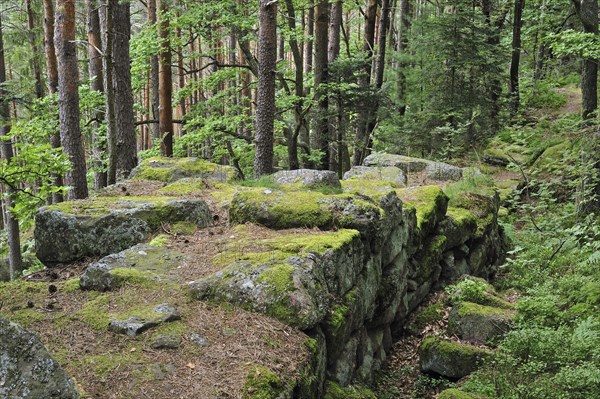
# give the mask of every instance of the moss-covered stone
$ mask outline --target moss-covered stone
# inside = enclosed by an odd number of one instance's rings
[[[202,227],[209,225],[212,221],[212,215],[206,203],[201,199],[187,200],[180,200],[167,197],[98,197],[93,199],[72,201],[41,208],[36,215],[35,239],[37,256],[45,263],[67,262],[84,257],[101,256],[121,251],[147,239],[165,223],[187,222]]]
[[[234,169],[230,167],[214,164],[198,158],[177,158],[153,157],[143,161],[131,172],[131,178],[135,180],[155,180],[165,182],[173,182],[179,179],[186,178],[200,178],[223,182],[233,179],[235,175]]]
[[[440,223],[437,230],[438,234],[443,235],[447,238],[444,250],[457,247],[465,243],[475,235],[478,226],[476,216],[470,211],[466,209],[454,207],[449,207],[447,211],[447,216]]]
[[[487,397],[476,394],[468,393],[455,388],[450,388],[452,389],[447,389],[443,391],[438,395],[438,399],[488,399]]]
[[[343,387],[333,381],[327,381],[326,393],[325,394],[324,399],[377,399],[376,395],[369,389],[363,386],[358,385],[354,385]]]
[[[490,358],[492,352],[470,345],[462,344],[433,336],[424,338],[419,348],[419,358],[420,366],[422,371],[435,373],[448,378],[458,379],[464,377],[474,371],[486,360]]]
[[[248,374],[246,382],[243,387],[242,398],[245,399],[276,399],[280,397],[285,388],[279,376],[263,366],[252,366],[251,370]]]
[[[499,198],[497,194],[490,196],[479,194],[466,192],[455,196],[450,201],[449,206],[453,208],[459,208],[468,210],[471,213],[477,218],[477,229],[474,236],[476,238],[480,238],[487,234],[495,225],[497,221],[497,213],[499,206]]]
[[[417,223],[417,227],[421,232],[421,236],[425,236],[431,232],[438,222],[442,220],[446,213],[448,205],[448,198],[439,186],[422,186],[396,190],[397,195],[404,203],[406,207],[413,207],[416,211]]]
[[[428,281],[436,281],[438,278],[441,271],[441,267],[440,262],[446,241],[446,236],[438,235],[430,238],[424,245],[423,249],[416,254],[413,260],[413,270],[409,277],[420,285]]]
[[[201,194],[214,185],[206,179],[198,178],[182,178],[156,191],[158,194],[170,196],[182,196],[197,195]]]
[[[561,175],[563,174],[561,170],[564,168],[565,164],[564,160],[566,156],[568,156],[573,144],[570,140],[565,140],[564,142],[548,147],[536,160],[532,165],[535,170],[545,173],[557,173]]]
[[[448,320],[448,331],[465,340],[481,343],[487,343],[498,339],[510,329],[515,312],[510,310],[481,305],[469,302],[461,302],[454,306]]]

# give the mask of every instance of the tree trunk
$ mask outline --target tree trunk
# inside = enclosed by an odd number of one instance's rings
[[[597,109],[597,88],[598,68],[597,59],[591,58],[585,58],[583,62],[581,83],[582,97],[582,117],[585,119],[591,119],[594,115]],[[598,35],[598,0],[572,0],[575,6],[578,15],[583,25],[584,32]]]
[[[398,45],[398,52],[400,53],[400,57],[403,57],[408,48],[408,38],[411,27],[410,10],[410,0],[399,0],[400,16],[400,21]],[[406,62],[400,61],[397,70],[397,77],[398,81],[397,85],[398,91],[399,113],[402,117],[406,112],[406,76],[404,71],[408,66]]]
[[[313,39],[315,22],[314,20],[315,8],[312,0],[307,6],[308,8],[306,24],[306,34],[308,37],[305,46],[304,62],[305,64],[305,74],[309,74],[312,70],[313,64],[313,47],[314,37]]]
[[[114,91],[115,131],[114,139],[112,143],[110,162],[115,164],[109,167],[110,172],[114,170],[114,176],[109,175],[109,185],[116,181],[126,179],[137,163],[136,134],[134,123],[133,100],[130,65],[129,42],[131,32],[130,3],[117,1],[114,8],[113,19],[113,26],[114,32],[112,56],[113,60],[112,86]]]
[[[91,90],[103,93],[103,86],[104,76],[102,68],[102,64],[100,24],[98,9],[96,0],[86,0],[87,14],[88,59],[88,68]],[[95,112],[94,119],[96,119],[92,136],[92,145],[94,172],[94,188],[97,190],[107,186],[107,174],[103,160],[103,156],[106,152],[106,141],[99,136],[98,129],[104,117],[103,112],[99,110]]]
[[[172,69],[171,67],[172,57],[169,38],[169,22],[165,14],[168,10],[168,0],[158,0],[160,12],[158,17],[159,23],[159,35],[161,39],[160,45],[159,64],[159,126],[161,141],[161,155],[169,157],[173,157],[173,128],[172,89]]]
[[[31,0],[26,0],[26,8],[28,27],[28,37],[32,50],[32,69],[35,81],[35,86],[36,98],[42,98],[44,95],[44,87],[41,75],[41,69],[39,59],[39,50],[35,32],[35,26],[34,15],[31,6]]]
[[[328,83],[328,40],[329,18],[329,5],[327,0],[319,0],[316,6],[315,12],[316,16],[315,26],[314,45],[315,54],[314,57],[314,78],[315,96],[318,106],[315,124],[312,148],[321,151],[322,155],[317,165],[319,169],[329,169],[329,142],[328,97],[324,90],[318,86]]]
[[[101,30],[103,58],[102,58],[104,74],[103,85],[105,96],[105,117],[107,129],[108,167],[107,174],[107,183],[110,184],[116,180],[116,163],[109,160],[113,153],[116,130],[115,107],[115,93],[113,83],[114,79],[113,75],[114,71],[113,65],[114,15],[115,0],[105,0],[99,10],[99,14]]]
[[[335,95],[335,105],[336,110],[335,115],[329,116],[329,125],[331,129],[331,138],[332,142],[330,146],[329,163],[329,169],[337,172],[340,179],[344,173],[342,156],[344,143],[344,132],[342,129],[342,122],[343,118],[339,118],[343,113],[340,95]],[[328,63],[331,64],[338,60],[340,49],[340,38],[343,10],[343,1],[339,0],[332,4],[331,8],[330,25],[328,47]],[[335,76],[335,83],[339,82],[339,76]]]
[[[22,261],[18,221],[14,218],[10,209],[14,206],[13,195],[13,187],[5,183],[4,187],[5,201],[3,209],[5,213],[8,244],[9,266],[9,278],[13,280],[22,269]],[[1,14],[0,15],[0,98],[5,99],[9,95],[5,92],[4,85],[6,81],[6,73]],[[6,137],[10,132],[10,112],[9,103],[5,101],[0,101],[0,137]],[[9,137],[0,141],[1,158],[9,163],[13,155],[12,144]]]
[[[151,115],[153,120],[158,122],[151,125],[153,139],[160,139],[160,131],[159,127],[160,121],[159,108],[159,63],[158,56],[151,56],[150,59],[150,76],[149,76],[150,92]],[[156,0],[148,0],[148,22],[151,24],[156,24],[157,20],[157,9]]]
[[[275,104],[275,83],[277,52],[277,7],[275,2],[268,0],[260,0],[259,7],[258,65],[258,84],[256,118],[254,174],[256,178],[273,172],[273,151]]]
[[[515,0],[514,7],[513,36],[512,34],[512,49],[510,69],[510,78],[509,91],[511,106],[511,112],[513,119],[518,113],[520,105],[519,82],[519,71],[521,48],[521,38],[522,14],[525,4],[525,0]]]
[[[78,83],[79,78],[75,38],[75,0],[58,0],[57,4],[55,24],[55,39],[57,51],[58,68],[59,106],[60,134],[63,151],[69,158],[72,165],[72,169],[65,174],[65,183],[71,188],[67,195],[67,199],[77,199],[86,198],[88,194],[85,157],[80,126]]]
[[[54,41],[54,9],[53,0],[43,0],[44,12],[44,39],[45,47],[48,87],[49,94],[55,94],[58,89],[58,69],[56,53]],[[60,136],[59,130],[50,134],[50,144],[53,149],[57,149],[61,147]],[[52,193],[52,203],[58,203],[64,200],[62,193]],[[53,181],[56,186],[63,186],[63,177],[59,175],[52,175]]]
[[[368,4],[365,19],[364,36],[362,50],[364,54],[363,66],[358,84],[361,89],[366,92],[370,86],[372,71],[372,62],[375,34],[375,30],[377,11],[377,0],[368,0]],[[360,165],[368,153],[368,148],[369,140],[368,131],[369,115],[372,111],[368,105],[364,104],[359,111],[358,124],[356,131],[354,152],[353,159],[353,165]]]

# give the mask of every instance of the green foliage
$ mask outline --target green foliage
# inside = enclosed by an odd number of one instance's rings
[[[478,303],[484,303],[486,299],[486,294],[490,289],[490,285],[483,280],[475,278],[468,277],[455,284],[446,287],[445,290],[448,294],[452,302],[464,302],[462,301]]]

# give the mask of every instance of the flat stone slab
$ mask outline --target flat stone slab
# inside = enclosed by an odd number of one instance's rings
[[[491,352],[471,345],[459,343],[432,336],[424,338],[419,348],[419,355],[420,367],[422,371],[437,374],[448,378],[459,379],[468,375],[474,371],[487,359],[491,356]]]
[[[45,347],[35,335],[16,324],[0,317],[0,398],[37,399],[43,398],[52,399],[78,399],[80,396],[75,387],[73,381],[62,368],[50,355]]]
[[[373,153],[365,158],[363,165],[374,167],[397,167],[407,174],[421,172],[425,172],[427,178],[434,180],[460,180],[463,176],[463,169],[443,162],[432,161],[430,160],[400,155],[381,153]]]
[[[111,320],[109,324],[108,329],[113,332],[130,336],[136,336],[163,323],[175,321],[181,319],[180,314],[174,306],[169,304],[160,304],[153,308],[150,316],[132,316],[124,320]]]
[[[407,183],[407,177],[403,171],[403,170],[395,166],[383,166],[379,167],[365,166],[354,166],[344,174],[344,180],[348,180],[354,178],[363,180],[364,179],[369,180],[376,179],[391,182],[397,187],[404,187]]]
[[[139,244],[133,247],[115,254],[109,255],[89,265],[80,279],[80,287],[85,290],[107,291],[117,289],[128,281],[137,281],[142,279],[155,280],[175,280],[177,267],[187,258],[184,254],[166,248],[143,244]]]
[[[272,175],[274,182],[281,184],[292,184],[299,183],[308,188],[316,188],[324,186],[336,188],[342,188],[338,177],[336,173],[332,171],[305,169],[299,169],[297,170],[290,170],[280,171]]]
[[[178,199],[170,197],[99,197],[92,199],[72,201],[40,208],[36,214],[34,231],[36,254],[41,261],[47,264],[70,262],[85,257],[103,256],[121,251],[146,240],[164,224],[180,222],[189,222],[201,227],[205,227],[212,223],[212,216],[207,204],[202,199]]]

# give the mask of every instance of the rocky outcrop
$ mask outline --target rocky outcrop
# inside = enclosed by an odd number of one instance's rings
[[[202,227],[208,226],[212,221],[212,216],[206,203],[201,199],[188,200],[165,197],[123,197],[119,198],[105,197],[98,197],[93,199],[72,201],[40,208],[36,215],[34,232],[37,256],[43,263],[48,264],[73,261],[84,257],[103,256],[121,251],[146,240],[164,224],[179,222],[189,222]]]
[[[300,184],[305,187],[311,189],[324,187],[341,188],[341,185],[338,177],[336,173],[332,171],[326,171],[307,169],[298,169],[296,170],[290,170],[280,171],[271,176],[273,181],[278,184]]]
[[[27,399],[78,399],[79,395],[71,379],[54,359],[50,355],[44,346],[34,334],[25,330],[16,324],[0,318],[0,397],[4,398]]]
[[[143,161],[135,168],[131,172],[130,178],[136,180],[154,180],[169,183],[184,178],[196,178],[205,179],[218,182],[225,182],[235,178],[236,174],[232,167],[219,165],[197,158],[179,158],[153,157]]]
[[[378,153],[373,153],[365,158],[364,163],[365,166],[387,167],[397,167],[407,174],[423,172],[428,179],[435,180],[448,180],[455,181],[460,180],[463,176],[463,169],[446,163],[433,161],[424,159],[392,154]]]
[[[407,181],[407,176],[400,168],[393,166],[369,167],[371,166],[354,166],[344,174],[344,180],[354,179],[367,180],[378,180],[390,182],[396,187],[402,187],[406,185]]]
[[[496,220],[498,198],[476,194],[455,197],[450,200],[438,186],[399,189],[389,188],[389,183],[383,182],[383,186],[369,185],[370,189],[329,196],[316,192],[253,189],[237,192],[229,207],[230,220],[235,223],[258,223],[277,229],[296,227],[318,228],[333,231],[312,236],[310,230],[302,240],[290,240],[279,243],[256,241],[256,247],[267,247],[266,252],[249,255],[208,277],[190,284],[192,296],[199,299],[233,303],[247,309],[262,312],[323,339],[328,378],[345,387],[353,381],[370,381],[385,360],[395,335],[400,334],[409,314],[418,306],[430,291],[465,272],[485,277],[493,275],[504,254],[503,233]]]
[[[109,255],[89,265],[80,279],[80,287],[85,290],[107,291],[117,289],[127,282],[133,282],[147,280],[163,280],[175,279],[174,274],[177,268],[186,258],[183,254],[169,249],[145,244],[140,244],[121,252]]]
[[[462,339],[478,343],[487,343],[496,340],[509,331],[514,317],[514,312],[509,310],[477,304],[470,302],[461,302],[454,306],[449,316],[448,325],[448,332],[457,336]]]
[[[447,340],[437,337],[431,336],[425,338],[422,342],[419,348],[419,355],[420,367],[422,371],[439,375],[453,379],[459,379],[468,375],[482,365],[485,360],[490,358],[492,352],[477,347]]]

